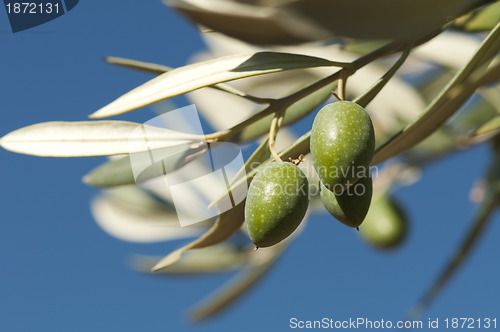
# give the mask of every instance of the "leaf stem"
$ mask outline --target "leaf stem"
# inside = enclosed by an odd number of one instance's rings
[[[346,100],[346,83],[349,76],[349,74],[345,73],[344,73],[340,76],[339,80],[338,89],[338,99],[341,101]]]
[[[362,95],[356,98],[356,103],[365,108],[376,96],[389,81],[404,63],[408,57],[412,49],[412,45],[408,45],[403,52],[397,61],[371,88]]]
[[[268,145],[269,143],[269,149],[274,159],[278,162],[282,162],[283,161],[278,154],[275,147],[275,140],[280,127],[283,121],[285,110],[286,109],[284,109],[280,111],[275,113],[275,117],[273,119],[270,127]]]

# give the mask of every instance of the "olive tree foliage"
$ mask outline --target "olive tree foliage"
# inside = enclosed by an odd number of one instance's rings
[[[443,155],[481,144],[491,145],[491,164],[475,199],[479,207],[466,238],[411,313],[414,318],[423,313],[462,264],[484,230],[500,199],[500,84],[500,2],[489,0],[374,0],[351,1],[329,0],[173,0],[166,3],[199,26],[210,51],[196,56],[195,62],[179,68],[116,57],[105,58],[108,63],[155,75],[153,79],[123,95],[90,115],[93,120],[77,122],[45,122],[19,129],[0,138],[0,146],[11,151],[38,156],[67,157],[114,156],[83,177],[87,184],[103,188],[103,195],[92,201],[91,208],[98,223],[112,235],[128,241],[149,242],[195,237],[191,242],[159,259],[155,257],[137,257],[135,263],[137,270],[171,274],[202,274],[223,271],[240,271],[237,277],[191,311],[192,320],[200,321],[217,313],[232,303],[266,273],[304,226],[305,222],[288,238],[264,250],[255,251],[250,241],[247,246],[235,245],[229,237],[236,233],[246,234],[243,202],[211,219],[186,227],[179,226],[171,197],[136,186],[131,163],[134,154],[145,151],[130,149],[129,136],[143,124],[101,119],[132,111],[175,96],[187,94],[215,131],[201,136],[154,127],[153,149],[170,149],[190,141],[193,158],[169,159],[161,172],[149,172],[148,179],[159,177],[180,164],[195,163],[197,155],[207,152],[195,143],[201,140],[209,144],[257,142],[258,146],[245,162],[243,178],[230,184],[228,192],[249,184],[261,168],[279,159],[287,161],[305,154],[305,160],[299,164],[311,183],[319,183],[310,159],[310,131],[296,136],[288,126],[319,110],[324,103],[340,99],[352,101],[366,109],[374,125],[376,148],[370,165],[381,165],[373,184],[373,199],[360,233],[372,246],[393,248],[401,244],[406,232],[404,213],[393,197],[395,189],[415,182],[420,169]],[[312,193],[308,214],[325,212],[319,201],[319,193]],[[377,230],[377,222],[391,231],[389,235]],[[466,115],[450,120],[459,110]],[[178,128],[186,124],[179,118]]]

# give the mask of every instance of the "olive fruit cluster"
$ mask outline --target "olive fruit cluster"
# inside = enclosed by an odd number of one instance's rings
[[[312,161],[320,180],[322,202],[329,212],[337,219],[346,225],[352,227],[358,227],[363,221],[370,206],[372,195],[372,181],[369,166],[374,154],[375,140],[373,125],[367,112],[356,103],[348,101],[339,101],[325,106],[318,113],[312,126],[310,146]]]
[[[373,127],[369,116],[363,108],[355,103],[346,101],[340,101],[325,106],[318,113],[312,126],[310,146],[312,161],[320,180],[322,202],[330,213],[341,222],[351,227],[357,227],[363,222],[370,205],[372,194],[372,180],[369,170],[369,165],[373,157],[375,141]],[[307,210],[309,199],[309,187],[307,177],[294,163],[284,162],[270,162],[257,173],[249,187],[245,208],[245,218],[250,239],[258,247],[268,247],[276,244],[288,237],[300,224]]]

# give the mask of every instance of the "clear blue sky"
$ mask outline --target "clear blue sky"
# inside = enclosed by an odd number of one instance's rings
[[[132,253],[164,254],[184,243],[132,244],[111,238],[95,224],[89,211],[89,201],[98,191],[83,184],[80,179],[89,170],[102,162],[102,158],[74,159],[41,158],[19,155],[0,149],[1,186],[0,191],[0,331],[257,331],[288,331],[291,316],[310,321],[327,317],[341,319],[364,317],[372,319],[399,320],[431,282],[462,238],[474,212],[474,205],[468,201],[468,192],[476,178],[482,174],[488,158],[486,146],[482,146],[446,159],[426,170],[420,182],[399,192],[399,197],[406,205],[412,222],[410,236],[403,248],[391,253],[381,253],[368,248],[354,232],[325,215],[312,218],[303,234],[297,239],[267,277],[235,306],[218,317],[195,327],[186,324],[183,315],[189,307],[232,276],[227,274],[204,277],[158,277],[139,274],[126,268],[127,257]],[[183,65],[190,55],[204,47],[195,29],[158,0],[139,1],[125,0],[82,0],[71,12],[51,22],[24,32],[12,34],[4,10],[0,8],[0,112],[0,136],[26,125],[53,120],[84,120],[88,115],[130,89],[146,81],[150,76],[103,64],[102,56],[114,55],[175,66]],[[427,317],[500,317],[499,251],[500,219],[497,215],[471,259],[432,307]],[[137,111],[121,118],[139,121],[146,121],[151,115]],[[177,99],[178,104],[188,103],[183,99]]]

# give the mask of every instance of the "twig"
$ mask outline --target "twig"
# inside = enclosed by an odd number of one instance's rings
[[[276,162],[282,162],[282,160],[278,154],[275,147],[275,140],[280,127],[283,121],[285,110],[276,113],[274,118],[273,119],[270,127],[269,136],[269,149]]]

